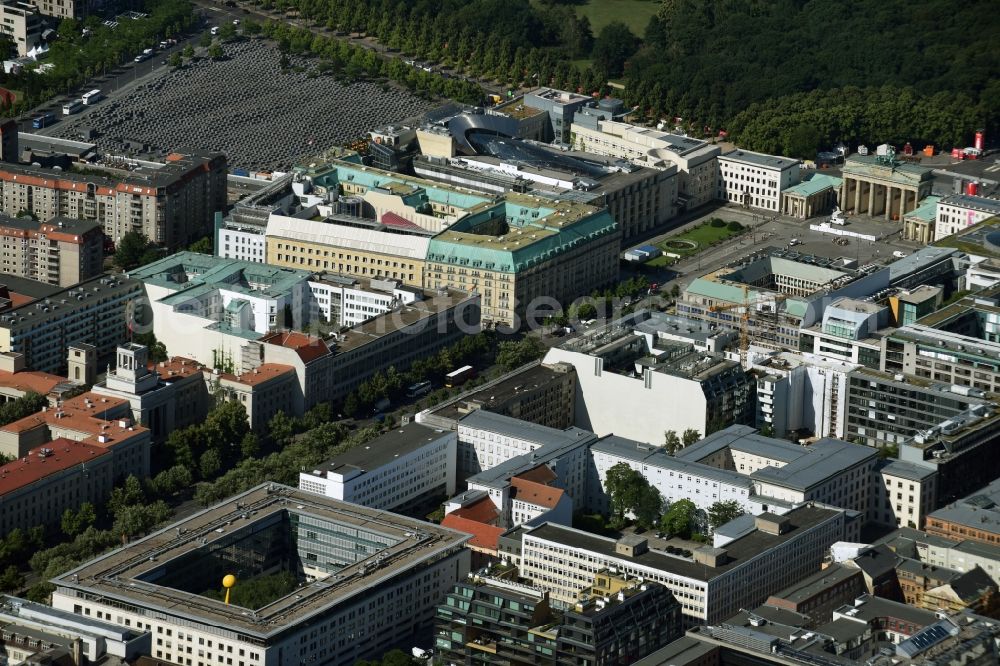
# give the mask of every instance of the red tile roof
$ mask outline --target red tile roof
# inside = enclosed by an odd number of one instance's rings
[[[383,224],[393,227],[405,229],[421,230],[423,228],[411,221],[406,219],[395,213],[391,212],[387,212],[382,215],[380,222]]]
[[[499,527],[489,525],[456,515],[457,512],[451,512],[442,521],[440,526],[449,528],[472,535],[472,539],[467,543],[471,546],[496,551],[498,550],[498,538],[505,530]]]
[[[449,515],[454,515],[485,524],[492,524],[499,518],[500,513],[493,502],[487,497],[483,497],[472,504],[462,507],[450,513]]]
[[[107,450],[90,444],[59,438],[41,446],[30,450],[26,456],[4,465],[0,469],[0,496],[34,483],[48,476],[109,454]],[[42,448],[51,449],[52,453],[45,457],[39,457]]]
[[[66,382],[66,378],[47,373],[34,371],[23,371],[15,373],[0,371],[0,386],[25,392],[31,391],[45,396],[61,383]]]
[[[549,485],[557,479],[557,475],[545,464],[541,464],[531,469],[517,475],[518,478],[539,483],[543,485]]]
[[[514,476],[511,480],[512,492],[512,498],[517,500],[551,509],[557,505],[565,492],[561,489],[544,485]]]
[[[173,357],[168,360],[158,363],[153,363],[148,366],[151,371],[159,374],[162,380],[169,382],[169,381],[182,379],[196,373],[200,373],[204,366],[192,359],[181,357]]]
[[[329,349],[325,341],[319,338],[292,331],[272,333],[262,338],[263,342],[292,349],[296,351],[303,362],[308,363],[329,353]]]

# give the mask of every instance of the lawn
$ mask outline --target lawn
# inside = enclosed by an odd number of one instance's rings
[[[712,226],[711,221],[706,221],[700,225],[688,230],[681,234],[673,236],[657,245],[666,253],[672,253],[684,257],[696,254],[703,251],[712,245],[722,242],[745,233],[745,228],[734,230],[729,229],[728,225],[719,227]],[[647,265],[656,267],[663,266],[668,266],[673,263],[674,257],[661,256],[647,262]],[[689,245],[685,246],[685,241],[689,242]]]
[[[593,33],[595,37],[605,25],[615,21],[620,21],[625,23],[635,35],[641,38],[644,34],[649,21],[658,11],[661,2],[654,0],[589,0],[577,6],[578,14],[586,16],[590,22]]]

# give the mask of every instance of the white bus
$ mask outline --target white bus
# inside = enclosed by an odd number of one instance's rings
[[[83,108],[83,104],[82,100],[78,99],[77,100],[73,100],[63,105],[63,115],[71,115],[80,112]]]
[[[103,99],[104,97],[101,91],[97,89],[89,91],[82,96],[82,103],[89,106],[95,104]]]

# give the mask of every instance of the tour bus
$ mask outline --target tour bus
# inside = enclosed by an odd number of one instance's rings
[[[407,397],[413,399],[428,394],[432,390],[432,385],[430,381],[421,381],[410,386],[407,390]]]
[[[71,115],[80,112],[84,107],[82,100],[78,99],[77,100],[73,100],[63,105],[63,115]]]
[[[451,388],[464,384],[466,381],[474,376],[474,370],[472,366],[466,365],[446,375],[445,382],[446,387]]]
[[[104,98],[104,97],[101,91],[97,89],[89,91],[82,96],[82,103],[87,106],[95,104]]]
[[[55,114],[48,112],[32,117],[32,129],[40,129],[54,123],[56,119]]]

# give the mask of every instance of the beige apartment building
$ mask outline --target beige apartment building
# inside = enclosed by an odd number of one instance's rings
[[[103,4],[102,0],[32,0],[30,3],[37,7],[40,12],[48,16],[59,18],[83,18]]]
[[[252,430],[260,432],[279,411],[292,415],[299,413],[302,399],[297,375],[293,366],[275,363],[263,363],[257,367],[238,376],[225,373],[213,373],[206,368],[205,372],[211,387],[218,390],[223,400],[240,402],[244,406]]]
[[[380,223],[365,219],[334,216],[319,220],[276,215],[272,215],[268,223],[266,235],[266,264],[309,271],[328,271],[363,277],[379,277],[397,279],[409,285],[422,286],[426,254],[432,233],[420,230],[408,233],[390,230]]]
[[[606,209],[570,202],[548,201],[526,195],[507,194],[505,200],[466,216],[432,239],[427,252],[425,287],[429,289],[448,288],[481,294],[483,320],[520,329],[529,313],[569,307],[573,300],[616,282],[618,277],[618,257],[621,247],[621,229]]]
[[[101,274],[103,266],[103,232],[99,222],[56,218],[46,223],[24,218],[14,218],[0,215],[0,272],[67,288]]]
[[[47,221],[60,217],[99,222],[105,233],[117,242],[123,235],[131,231],[143,233],[152,241],[171,250],[179,249],[211,232],[215,212],[225,210],[227,166],[226,157],[220,154],[200,156],[175,153],[167,156],[165,163],[135,162],[131,170],[90,167],[85,171],[64,170],[60,171],[30,165],[6,163],[0,169],[0,212],[13,216],[25,211],[33,213],[38,220]]]
[[[42,18],[33,4],[19,0],[1,0],[0,5],[0,30],[8,36],[16,47],[18,57],[25,57],[41,40],[41,34],[43,29]]]

